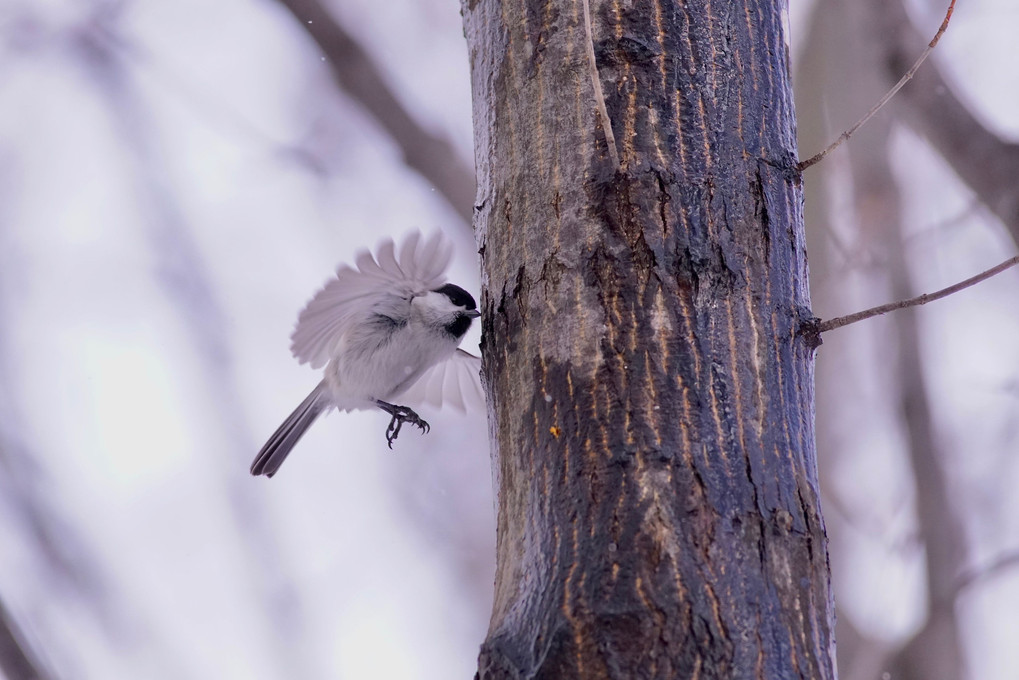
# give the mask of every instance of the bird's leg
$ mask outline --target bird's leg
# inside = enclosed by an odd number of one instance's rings
[[[408,407],[391,404],[380,400],[376,400],[376,405],[381,409],[392,416],[390,423],[387,428],[386,433],[386,438],[390,449],[392,449],[392,444],[397,438],[404,422],[407,422],[420,428],[423,434],[430,430],[429,424],[425,421],[414,411]]]

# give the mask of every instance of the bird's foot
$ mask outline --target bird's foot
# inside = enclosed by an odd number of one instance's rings
[[[414,411],[408,407],[391,404],[380,400],[375,400],[378,407],[392,416],[392,418],[386,430],[386,437],[389,448],[392,449],[393,442],[397,439],[403,424],[406,422],[416,426],[424,433],[428,432],[430,428],[429,424],[425,421]]]

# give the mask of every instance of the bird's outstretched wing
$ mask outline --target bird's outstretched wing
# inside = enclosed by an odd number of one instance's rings
[[[440,233],[425,237],[415,230],[405,237],[398,250],[391,238],[379,243],[374,257],[366,249],[356,255],[356,269],[343,265],[338,268],[335,276],[313,297],[300,314],[292,337],[291,351],[300,363],[310,363],[313,368],[320,368],[328,362],[340,340],[351,324],[359,322],[378,305],[384,305],[394,296],[409,299],[435,289],[446,283],[445,273],[453,254],[453,244]]]
[[[458,348],[452,357],[429,368],[410,388],[395,398],[400,404],[415,408],[422,405],[437,408],[450,406],[462,412],[484,405],[485,399],[480,380],[481,358]]]

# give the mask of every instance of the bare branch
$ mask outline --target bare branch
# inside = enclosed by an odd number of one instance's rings
[[[0,669],[5,677],[11,680],[43,680],[49,677],[35,658],[33,652],[26,645],[20,630],[3,601],[0,599]]]
[[[935,35],[910,69],[870,110],[866,115],[850,128],[845,131],[832,143],[822,151],[797,165],[797,169],[801,172],[819,162],[846,141],[861,127],[886,105],[905,84],[909,82],[937,44],[947,28],[953,13],[956,0],[951,0],[943,21]]]
[[[959,178],[1002,223],[1019,246],[1019,192],[1015,192],[1015,179],[1019,174],[1019,145],[997,134],[969,110],[935,60],[918,73],[913,86],[903,91],[894,104],[904,115],[904,120],[945,158]],[[874,15],[873,24],[878,35],[875,42],[883,53],[877,56],[885,78],[891,80],[902,70],[913,52],[922,44],[923,38],[912,24],[901,0],[886,1],[867,4]]]
[[[963,281],[933,293],[926,293],[910,299],[885,304],[852,314],[823,321],[818,324],[817,331],[823,333],[832,330],[893,311],[921,305],[946,297],[983,281],[1019,264],[1019,254],[981,273]]]
[[[959,576],[955,584],[956,597],[965,590],[978,582],[1011,568],[1019,565],[1019,550],[1013,550],[998,557],[988,564],[968,569]]]
[[[318,0],[279,0],[292,14],[315,41],[328,61],[336,84],[351,97],[360,103],[390,136],[403,153],[406,164],[434,186],[447,202],[468,225],[472,224],[475,181],[473,169],[461,158],[447,139],[429,132],[407,110],[387,84],[380,69],[371,57]]]
[[[621,167],[611,122],[608,113],[597,67],[593,44],[593,35],[590,16],[589,0],[582,1],[586,40],[586,48],[596,103],[607,145],[609,154],[615,171]]]

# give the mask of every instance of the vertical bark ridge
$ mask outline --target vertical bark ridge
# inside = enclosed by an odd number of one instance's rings
[[[596,63],[622,165],[618,171],[611,165],[594,100],[579,2],[564,0],[467,0],[464,10],[475,96],[479,179],[476,224],[484,271],[485,369],[500,502],[496,601],[478,672],[482,678],[669,678],[831,678],[831,614],[824,532],[817,506],[813,448],[811,351],[795,334],[809,304],[794,136],[779,1],[590,0]]]

